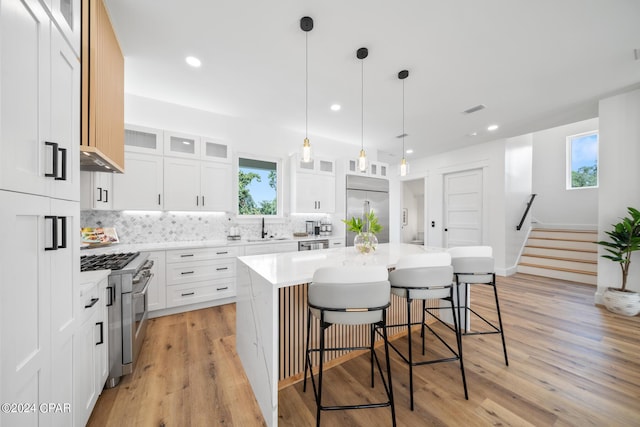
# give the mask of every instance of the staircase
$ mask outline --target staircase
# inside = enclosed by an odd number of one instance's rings
[[[517,271],[523,273],[577,282],[592,285],[597,285],[597,246],[593,242],[597,240],[597,232],[588,230],[534,229],[530,233],[527,243],[521,256]]]

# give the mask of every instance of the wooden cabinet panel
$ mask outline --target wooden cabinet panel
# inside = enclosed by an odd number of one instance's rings
[[[82,138],[81,149],[86,155],[81,157],[81,167],[85,170],[95,170],[124,172],[124,59],[105,7],[101,0],[83,0],[82,61]]]

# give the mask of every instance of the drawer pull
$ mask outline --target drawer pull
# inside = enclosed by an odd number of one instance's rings
[[[217,271],[221,271],[228,270],[228,267],[219,267],[221,268],[216,268]]]
[[[187,271],[185,272],[181,272],[181,275],[194,274],[194,271]]]
[[[195,255],[193,254],[181,254],[180,257],[192,257]]]
[[[94,306],[99,300],[99,298],[92,298],[89,303],[90,304],[85,305],[85,308],[90,308]]]
[[[227,287],[216,288],[217,291],[226,290],[228,289],[228,285]]]
[[[195,292],[191,292],[187,293],[182,293],[181,296],[188,296],[195,295]]]
[[[228,254],[228,251],[223,251],[225,252],[216,252],[217,256],[218,255]]]

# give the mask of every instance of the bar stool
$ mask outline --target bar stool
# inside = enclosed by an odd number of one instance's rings
[[[488,246],[468,246],[466,247],[457,247],[449,248],[448,251],[452,258],[455,279],[457,287],[464,284],[464,300],[458,306],[459,317],[462,319],[460,312],[464,308],[464,317],[461,321],[462,336],[470,335],[500,334],[502,342],[505,363],[508,367],[508,359],[495,277],[494,266],[494,260],[492,256],[492,248]],[[486,319],[471,307],[469,288],[469,284],[478,284],[492,287],[494,292],[495,304],[498,320],[498,325]],[[468,323],[472,313],[489,326],[490,330],[484,330],[472,331],[468,330]]]
[[[410,392],[410,408],[414,410],[413,383],[413,366],[454,361],[459,361],[465,399],[468,399],[468,394],[462,354],[462,344],[454,302],[453,269],[451,265],[451,256],[445,252],[437,253],[424,253],[408,255],[399,260],[394,271],[390,272],[391,292],[399,297],[406,298],[407,304],[407,316],[408,358],[397,349],[393,343],[389,344],[409,366]],[[452,356],[418,361],[414,361],[412,343],[412,325],[421,324],[422,350],[423,357],[425,353],[425,327],[450,351]],[[425,322],[427,313],[454,333],[456,341],[455,348]],[[420,323],[411,321],[411,304],[413,300],[422,300],[422,319]],[[450,308],[453,321],[453,327],[434,314],[431,310],[441,310]],[[450,307],[426,308],[426,299],[443,300],[449,302]],[[405,326],[404,324],[388,325],[387,327]]]
[[[303,392],[306,391],[307,373],[311,365],[310,353],[319,351],[319,369],[317,385],[312,373],[311,378],[317,407],[316,426],[320,426],[320,417],[321,411],[390,407],[393,427],[396,423],[387,335],[385,330],[387,310],[390,304],[390,287],[387,268],[380,266],[362,266],[358,267],[332,267],[320,268],[314,273],[313,280],[308,289],[308,313]],[[333,406],[322,406],[323,371],[324,357],[326,351],[343,351],[345,350],[369,350],[371,359],[371,387],[374,388],[374,358],[383,383],[388,400],[384,402]],[[347,325],[370,324],[370,346],[339,347],[325,348],[325,331],[334,324]],[[384,342],[387,372],[386,380],[374,347],[376,329],[382,335]],[[320,320],[320,339],[319,348],[309,348],[312,316]]]

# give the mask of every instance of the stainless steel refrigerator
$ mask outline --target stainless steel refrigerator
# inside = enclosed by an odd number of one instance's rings
[[[357,217],[363,218],[364,214],[372,210],[378,218],[380,225],[382,225],[382,231],[376,234],[379,243],[389,243],[389,200],[388,196],[389,188],[389,184],[388,180],[370,177],[346,175],[346,219]],[[353,246],[355,233],[346,231],[346,246]]]

